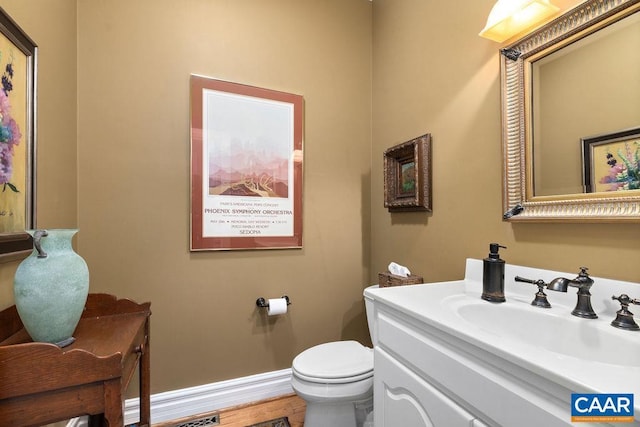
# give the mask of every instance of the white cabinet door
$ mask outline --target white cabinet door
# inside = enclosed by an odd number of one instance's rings
[[[377,346],[374,351],[374,421],[376,427],[459,427],[470,427],[475,417],[463,409],[442,393]]]

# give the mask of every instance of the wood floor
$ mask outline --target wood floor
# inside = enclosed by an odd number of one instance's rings
[[[303,427],[306,406],[303,400],[294,394],[290,394],[270,399],[224,409],[211,413],[200,414],[196,416],[164,423],[156,423],[151,427],[174,427],[183,424],[193,422],[203,418],[209,417],[215,414],[220,414],[220,427],[246,427],[255,424],[283,417],[287,417],[291,427]],[[43,427],[66,427],[67,421],[56,423]]]
[[[263,422],[283,417],[287,417],[291,427],[303,427],[304,423],[305,407],[304,401],[295,394],[291,394],[257,402],[220,410],[215,412],[220,415],[220,427],[244,427]],[[153,427],[174,427],[185,423],[194,422],[200,419],[215,414],[203,414],[185,419],[172,421],[171,423],[167,423],[153,424]]]

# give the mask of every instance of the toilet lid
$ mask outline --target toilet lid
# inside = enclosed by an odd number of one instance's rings
[[[309,381],[318,380],[326,380],[349,379],[357,380],[371,376],[373,372],[373,350],[355,341],[338,341],[318,345],[301,352],[293,361],[292,368],[298,376]]]

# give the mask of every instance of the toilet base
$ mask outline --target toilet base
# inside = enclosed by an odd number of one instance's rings
[[[304,425],[306,427],[362,427],[366,425],[367,418],[373,409],[373,399],[371,398],[364,401],[354,403],[354,401],[325,403],[307,402]]]

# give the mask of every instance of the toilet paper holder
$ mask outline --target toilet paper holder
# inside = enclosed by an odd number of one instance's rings
[[[267,308],[270,306],[269,305],[266,299],[262,297],[261,297],[256,300],[256,305],[261,308]],[[291,303],[289,297],[286,295],[284,295],[280,298],[284,298],[286,300],[287,306],[292,304]]]

